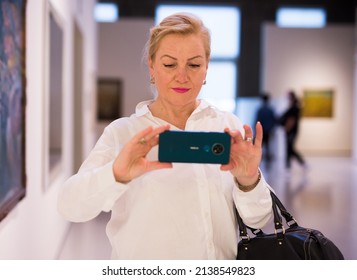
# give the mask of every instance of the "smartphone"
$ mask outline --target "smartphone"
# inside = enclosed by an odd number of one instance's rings
[[[159,135],[158,157],[160,162],[173,162],[196,163],[202,163],[225,164],[229,162],[231,138],[229,134],[224,132],[209,132],[187,131],[168,130]]]

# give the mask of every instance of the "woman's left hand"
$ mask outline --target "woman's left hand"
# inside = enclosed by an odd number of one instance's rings
[[[231,137],[231,142],[230,159],[229,163],[221,166],[221,170],[230,171],[237,180],[241,185],[250,185],[254,183],[258,178],[258,171],[261,160],[262,154],[262,145],[263,131],[261,123],[257,121],[256,128],[256,135],[254,139],[252,128],[248,125],[243,126],[245,132],[244,139],[241,133],[237,130],[231,130],[226,127],[225,132],[229,133]]]

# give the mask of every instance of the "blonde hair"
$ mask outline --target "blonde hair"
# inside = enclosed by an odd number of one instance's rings
[[[157,51],[160,43],[163,38],[168,35],[173,34],[187,35],[194,34],[200,35],[203,41],[205,51],[206,59],[209,60],[211,51],[211,38],[210,33],[208,29],[198,17],[192,14],[186,13],[175,13],[163,19],[159,25],[155,26],[150,29],[150,34],[148,42],[147,40],[144,56],[148,59],[154,60]]]

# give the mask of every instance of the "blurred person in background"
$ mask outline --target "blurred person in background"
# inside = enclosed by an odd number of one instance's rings
[[[286,155],[285,164],[287,169],[290,170],[291,166],[292,159],[295,158],[300,165],[305,168],[306,164],[304,159],[301,154],[297,151],[295,147],[296,141],[299,131],[300,118],[301,110],[300,103],[296,94],[294,90],[290,90],[287,95],[288,97],[289,105],[285,112],[281,116],[279,121],[283,128],[285,133],[286,147]]]
[[[256,113],[256,122],[261,122],[263,129],[263,143],[262,141],[263,149],[263,158],[268,162],[272,161],[271,145],[271,141],[274,130],[277,124],[277,118],[275,112],[273,108],[270,104],[270,96],[267,92],[260,95],[261,101],[261,105],[258,109]]]

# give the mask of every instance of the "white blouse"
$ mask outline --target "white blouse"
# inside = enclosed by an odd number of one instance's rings
[[[152,101],[145,101],[137,105],[135,114],[129,117],[116,120],[106,127],[102,135],[78,172],[66,181],[59,195],[58,205],[60,213],[67,219],[73,222],[83,222],[94,218],[102,211],[112,211],[111,218],[107,226],[106,231],[112,246],[112,259],[200,259],[235,259],[237,251],[237,225],[233,207],[236,206],[246,224],[258,228],[264,226],[271,217],[271,200],[268,185],[263,176],[256,188],[249,192],[241,192],[235,184],[232,174],[228,171],[220,171],[220,164],[202,164],[174,163],[173,168],[151,171],[125,184],[116,182],[112,170],[112,165],[122,146],[138,132],[147,127],[166,124],[166,122],[153,116],[147,106]],[[242,122],[233,114],[221,111],[201,99],[199,107],[193,112],[187,122],[185,130],[196,131],[223,131],[225,127],[239,130],[244,133]],[[149,160],[158,160],[158,150],[156,145],[147,156]]]

